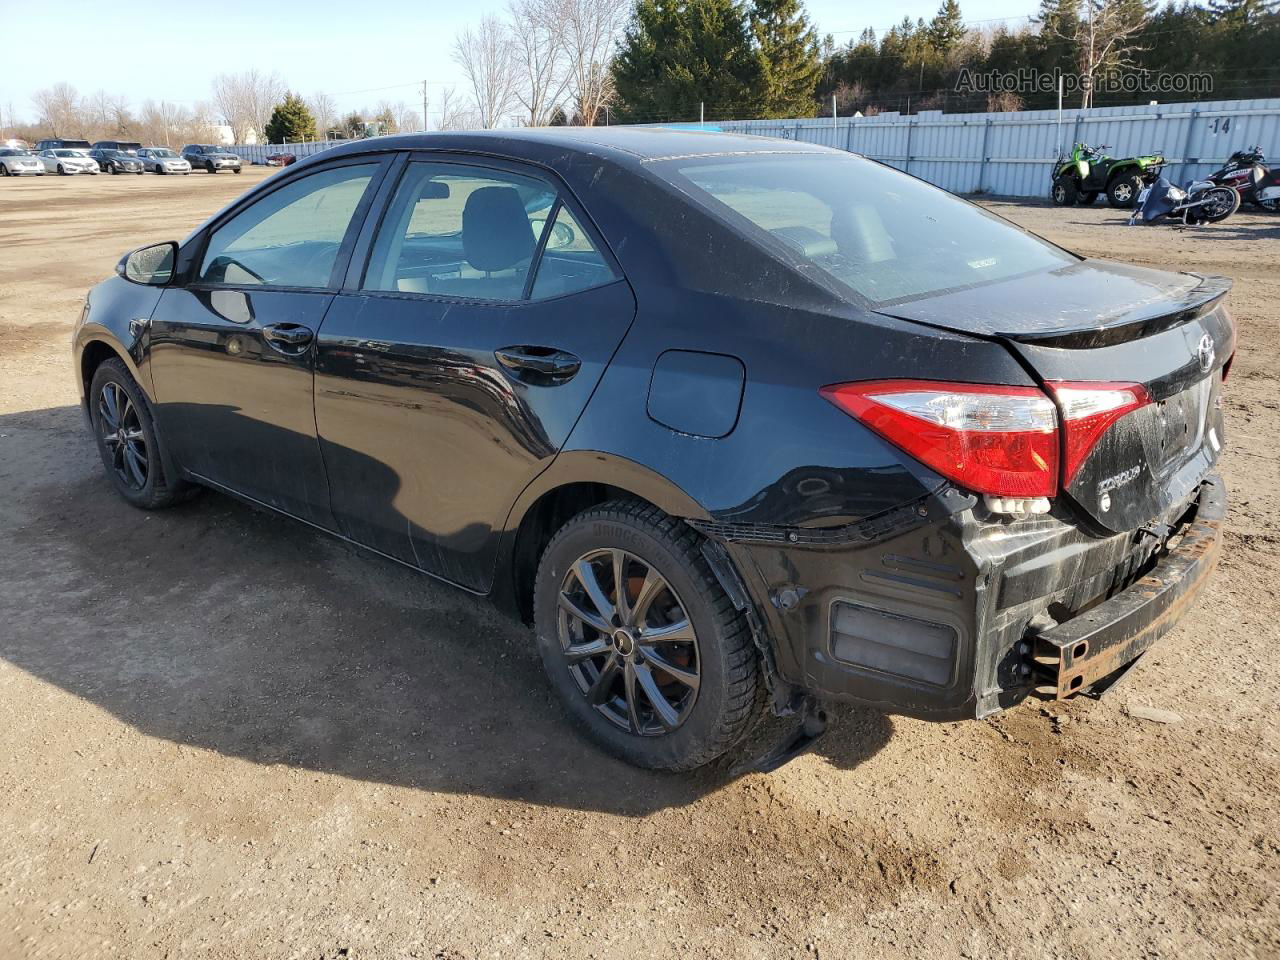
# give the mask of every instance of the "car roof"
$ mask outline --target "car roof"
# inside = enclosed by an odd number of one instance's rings
[[[473,151],[500,154],[508,152],[525,158],[549,160],[568,151],[596,155],[605,155],[624,163],[644,162],[678,157],[779,152],[831,152],[828,148],[800,142],[702,130],[649,127],[614,126],[610,127],[556,127],[405,134],[349,142],[325,151],[324,155],[347,155],[390,149],[420,149]]]

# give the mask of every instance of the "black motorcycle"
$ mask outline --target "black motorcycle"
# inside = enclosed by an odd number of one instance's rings
[[[1280,169],[1273,171],[1265,164],[1265,157],[1260,146],[1256,145],[1247,149],[1234,152],[1228,159],[1224,166],[1206,178],[1212,183],[1234,189],[1239,195],[1241,200],[1272,211],[1280,208]]]
[[[1132,226],[1140,219],[1147,224],[1163,218],[1178,220],[1188,226],[1222,221],[1237,211],[1240,205],[1240,196],[1235,189],[1203,180],[1190,182],[1185,189],[1177,187],[1161,176],[1155,183],[1141,191],[1135,209],[1128,222]]]

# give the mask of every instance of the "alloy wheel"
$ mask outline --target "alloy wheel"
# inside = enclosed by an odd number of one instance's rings
[[[567,667],[580,692],[597,711],[620,728],[638,736],[661,736],[677,729],[687,720],[699,692],[701,666],[697,638],[683,603],[665,577],[644,559],[621,549],[601,549],[582,555],[566,572],[558,597],[558,636]]]
[[[99,427],[102,441],[111,457],[112,466],[123,483],[132,490],[141,490],[146,486],[149,469],[149,453],[136,405],[119,384],[108,380],[100,391],[98,406]]]
[[[1117,201],[1125,204],[1133,198],[1133,191],[1130,183],[1124,182],[1116,185],[1114,189],[1114,196]]]

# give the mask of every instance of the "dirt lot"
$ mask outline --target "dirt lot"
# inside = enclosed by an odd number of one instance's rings
[[[173,511],[145,516],[110,493],[76,407],[67,339],[81,296],[131,245],[181,236],[265,172],[241,175],[0,181],[0,828],[0,957],[148,958],[805,957],[1275,957],[1280,955],[1280,468],[1280,218],[1248,213],[1202,232],[1120,227],[1123,217],[1105,207],[1061,211],[1037,204],[992,203],[996,210],[1079,252],[1232,276],[1242,345],[1228,390],[1229,449],[1223,467],[1233,494],[1223,566],[1194,610],[1139,668],[1115,703],[1027,704],[993,720],[940,726],[849,711],[817,751],[766,777],[646,775],[603,758],[570,731],[544,683],[528,635],[475,600],[286,521],[213,494]],[[1177,712],[1182,721],[1165,725],[1128,716],[1135,703]]]

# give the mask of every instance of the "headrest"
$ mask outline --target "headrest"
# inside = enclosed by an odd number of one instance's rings
[[[533,229],[517,190],[509,186],[490,186],[477,189],[468,196],[463,211],[463,241],[464,255],[472,267],[483,271],[495,271],[507,269],[532,256],[535,245]]]

